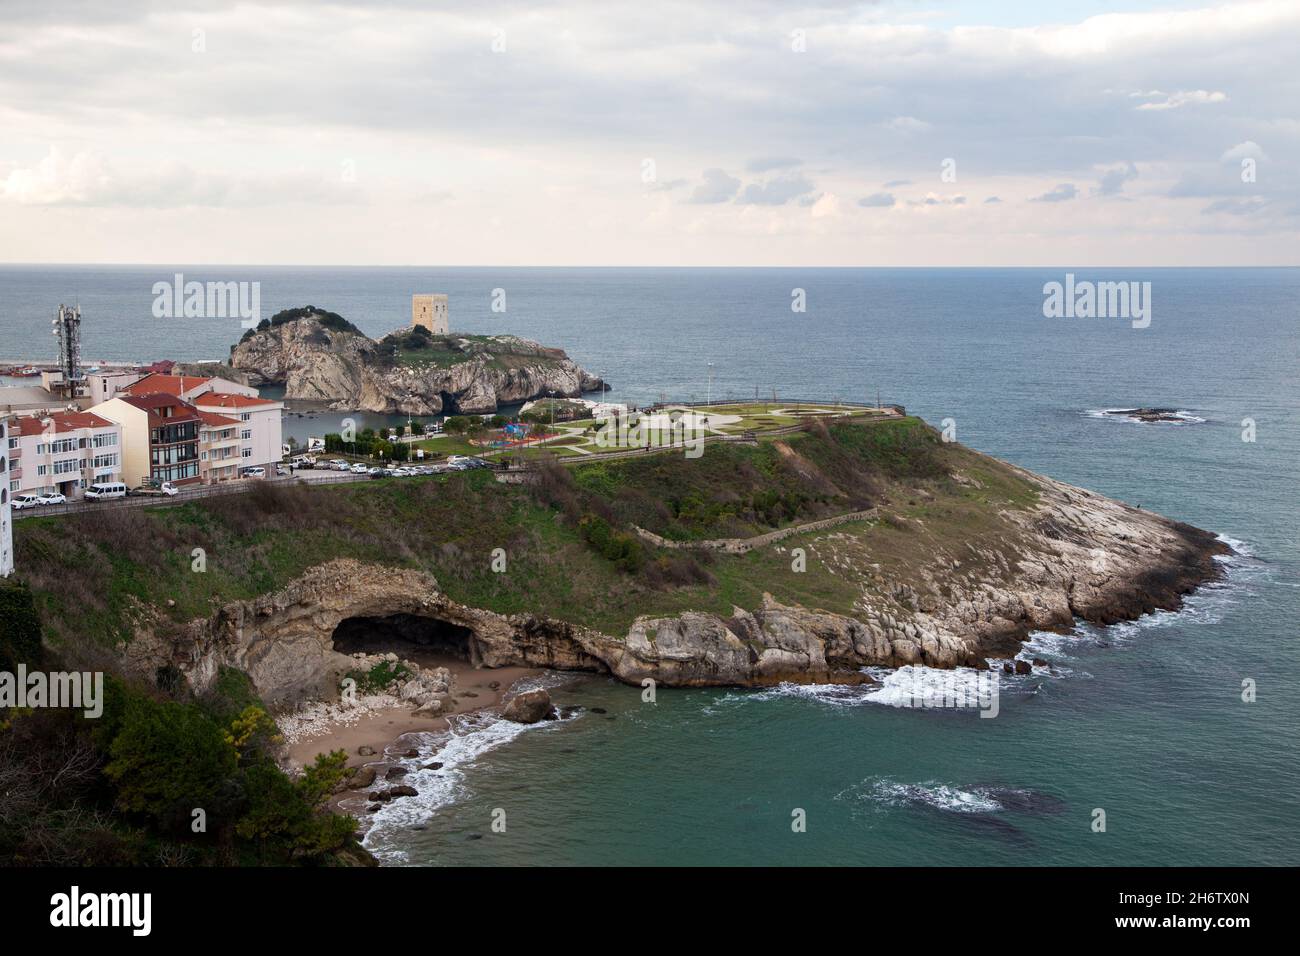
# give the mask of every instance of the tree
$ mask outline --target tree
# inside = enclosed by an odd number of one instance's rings
[[[123,809],[147,814],[164,825],[174,824],[197,808],[213,809],[222,784],[236,770],[237,754],[221,729],[196,706],[171,701],[157,702],[145,697],[132,697],[128,702],[122,726],[110,748],[111,759],[104,772],[117,785],[118,803]]]
[[[13,672],[20,663],[30,667],[40,665],[42,656],[41,630],[30,590],[25,584],[9,581],[0,581],[0,670]]]

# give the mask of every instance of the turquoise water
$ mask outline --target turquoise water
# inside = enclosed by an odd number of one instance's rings
[[[880,393],[936,424],[952,417],[960,441],[1006,460],[1218,532],[1241,546],[1225,583],[1201,591],[1183,612],[1042,641],[1030,653],[1052,661],[1056,675],[1004,680],[999,716],[887,707],[865,690],[659,691],[656,704],[642,703],[639,690],[585,677],[556,691],[558,702],[581,708],[572,719],[525,730],[489,721],[426,747],[448,766],[414,782],[421,794],[382,812],[369,843],[392,863],[1293,864],[1300,862],[1300,631],[1300,517],[1299,270],[1075,270],[1078,279],[1152,281],[1155,314],[1147,330],[1116,319],[1045,319],[1041,312],[1043,283],[1065,278],[1059,270],[249,270],[186,277],[262,280],[264,311],[308,302],[340,312],[374,335],[404,322],[412,290],[450,292],[453,329],[513,332],[560,346],[631,400],[705,397],[711,361],[713,397],[771,395],[860,399]],[[159,339],[160,321],[149,317],[149,285],[175,269],[0,269],[0,357],[29,359],[48,344],[48,310],[79,292],[87,320],[87,357],[217,357],[239,333],[203,320],[184,320],[183,335]],[[1096,417],[1100,409],[1137,405],[1173,406],[1204,421],[1187,425],[1147,425]],[[509,292],[505,316],[488,311],[496,286]],[[791,289],[806,289],[808,313],[790,312]],[[1241,702],[1244,679],[1257,681],[1258,700]],[[790,830],[795,808],[806,811],[806,833]],[[1097,808],[1106,811],[1106,833],[1090,829]],[[505,833],[492,832],[493,810],[505,811]],[[1241,441],[1245,418],[1255,421],[1256,441]]]

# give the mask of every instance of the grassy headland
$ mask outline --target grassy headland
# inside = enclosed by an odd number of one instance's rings
[[[689,609],[729,614],[732,606],[756,607],[765,591],[784,601],[849,614],[872,578],[871,566],[890,566],[894,580],[908,580],[940,547],[1009,550],[1012,527],[999,513],[1034,503],[1034,486],[1003,464],[942,440],[923,421],[907,418],[872,422],[810,423],[804,431],[752,444],[710,442],[700,458],[687,458],[678,450],[627,458],[544,465],[534,484],[506,485],[484,472],[317,487],[259,485],[253,492],[155,509],[110,509],[58,518],[23,520],[15,531],[18,563],[35,596],[47,640],[57,646],[88,644],[110,647],[130,638],[138,608],[150,604],[177,624],[209,614],[224,602],[274,591],[314,565],[339,557],[430,571],[454,601],[503,613],[536,612],[620,635],[640,613],[669,614]],[[865,509],[877,509],[873,518],[791,538],[741,555],[657,548],[635,535],[634,526],[680,542],[753,535]],[[808,573],[792,573],[787,549],[808,548]],[[493,573],[490,556],[499,547],[508,555],[507,573]],[[201,549],[204,570],[196,571],[196,549]]]

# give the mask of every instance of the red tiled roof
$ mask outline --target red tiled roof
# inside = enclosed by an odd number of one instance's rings
[[[272,405],[276,404],[273,400],[236,394],[210,392],[194,398],[194,404],[205,407],[242,408]]]
[[[114,423],[97,415],[87,412],[61,412],[45,416],[33,416],[18,418],[11,421],[10,436],[26,436],[42,434],[46,430],[44,422],[52,419],[54,433],[64,433],[81,429],[112,427]]]
[[[161,424],[176,423],[197,420],[199,413],[194,406],[183,400],[165,393],[151,393],[143,395],[130,395],[118,394],[121,400],[148,413],[150,427]],[[177,409],[171,416],[162,416],[158,410],[169,407]]]
[[[199,419],[205,424],[210,426],[223,427],[238,426],[241,424],[238,420],[214,413],[198,410]]]
[[[150,373],[143,378],[121,390],[120,394],[142,395],[161,393],[178,396],[211,381],[211,378],[192,376],[180,376],[157,373]]]

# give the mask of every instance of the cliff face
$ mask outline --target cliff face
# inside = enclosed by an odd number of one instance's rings
[[[574,397],[600,388],[602,383],[568,358],[565,352],[512,336],[415,336],[400,334],[377,342],[357,331],[325,324],[310,314],[256,332],[233,347],[230,367],[244,373],[251,384],[283,384],[287,399],[323,402],[338,409],[422,415],[457,412],[490,414],[501,404],[522,402],[542,397]]]
[[[466,629],[465,654],[477,665],[492,667],[514,664],[602,672],[633,684],[649,677],[667,686],[737,685],[758,686],[781,682],[855,682],[867,665],[985,666],[986,658],[1011,657],[1032,629],[1068,629],[1076,618],[1108,624],[1180,605],[1183,595],[1220,574],[1215,556],[1229,550],[1206,532],[1028,472],[1019,472],[1039,488],[1037,506],[1008,516],[1021,528],[1013,553],[969,544],[949,554],[939,547],[922,570],[904,580],[893,580],[876,565],[849,567],[856,535],[849,523],[817,531],[802,543],[830,565],[862,575],[862,598],[852,616],[785,604],[766,594],[760,607],[733,610],[729,617],[697,612],[637,618],[627,634],[614,636],[539,615],[504,615],[459,604],[448,597],[430,574],[341,560],[318,566],[284,589],[251,601],[233,602],[175,635],[142,621],[136,638],[125,649],[129,665],[149,676],[166,663],[180,667],[197,690],[209,686],[222,664],[246,670],[267,702],[287,703],[308,696],[332,696],[352,660],[332,649],[333,630],[346,618],[405,614],[431,618]]]

